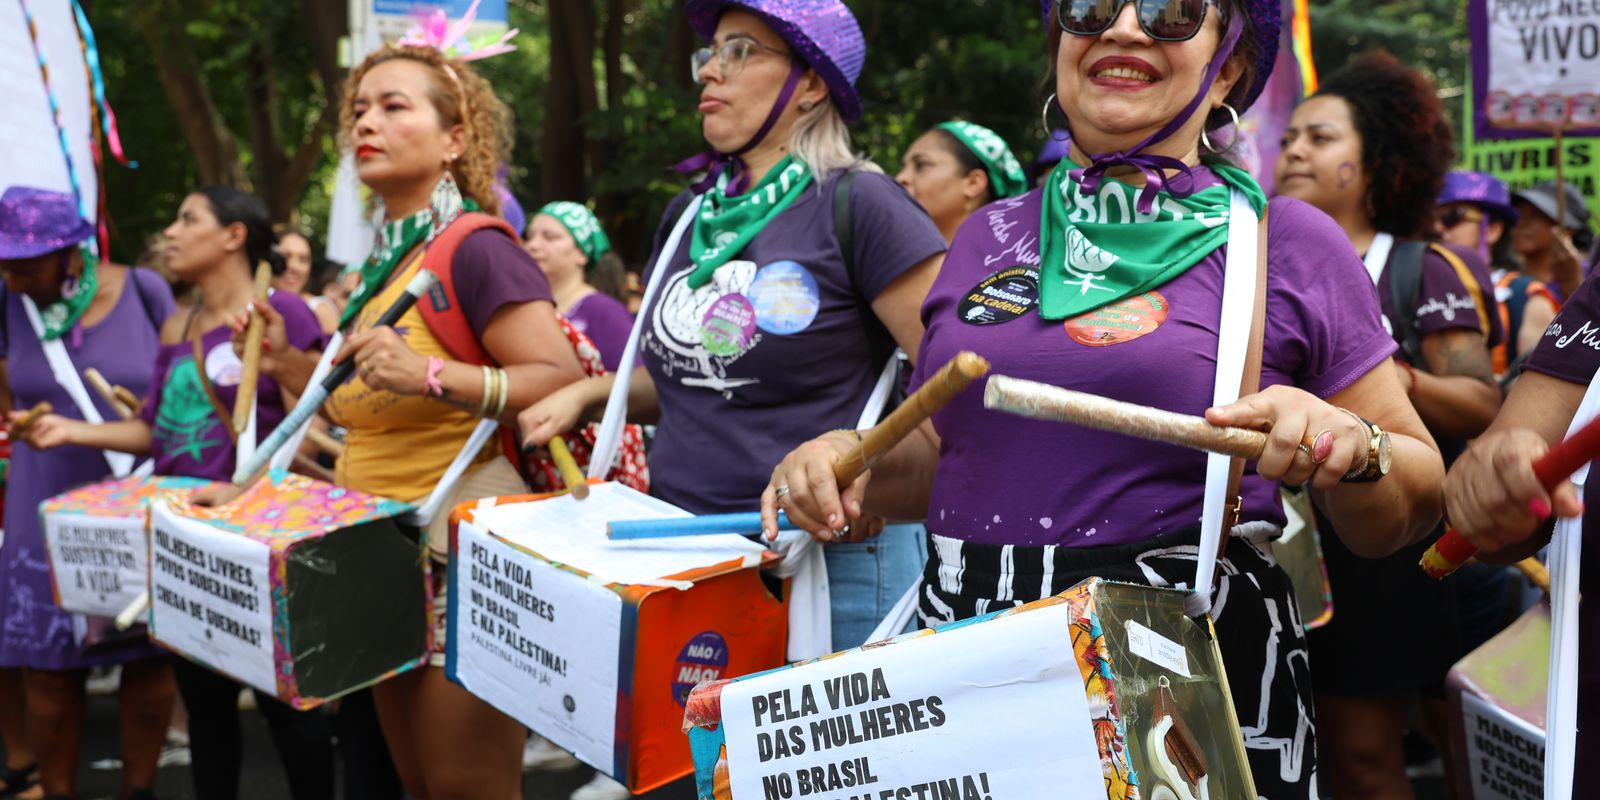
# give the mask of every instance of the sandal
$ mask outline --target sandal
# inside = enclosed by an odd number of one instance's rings
[[[37,785],[39,779],[37,762],[21,768],[14,769],[7,767],[0,774],[0,781],[4,784],[0,789],[0,798],[11,798]]]

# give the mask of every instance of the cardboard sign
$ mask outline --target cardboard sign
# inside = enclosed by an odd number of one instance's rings
[[[250,685],[271,694],[277,694],[274,666],[272,610],[269,572],[270,548],[265,544],[175,515],[164,502],[153,506],[154,526],[151,570],[162,579],[152,581],[151,626],[167,644]]]
[[[1600,11],[1591,3],[1548,0],[1469,0],[1468,13],[1476,126],[1481,133],[1493,135],[1554,130],[1557,126],[1573,134],[1600,135],[1600,88],[1595,81],[1600,72]]]
[[[148,503],[170,493],[183,493],[208,484],[205,480],[180,477],[131,477],[86,485],[46,500],[39,508],[56,604],[68,612],[115,618],[147,590],[149,547],[146,532]]]
[[[1545,734],[1542,730],[1472,694],[1464,694],[1461,701],[1474,800],[1541,800],[1544,796]]]
[[[862,650],[731,684],[721,693],[732,796],[736,798],[851,798],[976,797],[997,800],[1104,795],[1100,761],[1068,630],[1070,612],[1064,605],[972,627],[962,635],[921,637],[890,647]],[[996,724],[1004,719],[1020,733],[1044,713],[1054,719],[1046,736],[996,735]]]
[[[451,596],[450,623],[454,635],[456,657],[472,667],[457,672],[462,686],[530,728],[566,747],[586,763],[610,765],[614,760],[618,678],[623,600],[620,595],[602,585],[553,566],[494,538],[471,522],[459,525],[458,559],[453,566],[459,573]]]

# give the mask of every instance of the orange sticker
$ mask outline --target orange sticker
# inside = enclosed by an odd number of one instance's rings
[[[1135,340],[1156,330],[1166,320],[1169,306],[1162,294],[1152,291],[1101,307],[1066,321],[1064,327],[1068,335],[1076,342],[1090,346],[1109,346]]]

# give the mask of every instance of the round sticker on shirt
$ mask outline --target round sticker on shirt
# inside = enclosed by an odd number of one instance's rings
[[[702,317],[701,326],[702,344],[711,355],[726,357],[738,354],[746,348],[755,331],[755,309],[744,295],[727,293],[714,302]]]
[[[205,361],[206,376],[216,386],[236,386],[242,381],[242,363],[235,353],[231,341],[221,343],[214,347],[206,354]]]
[[[1162,294],[1152,291],[1103,306],[1064,322],[1066,333],[1076,342],[1090,346],[1109,346],[1132,341],[1153,332],[1166,321],[1169,305]]]
[[[963,322],[975,325],[986,325],[1002,323],[1017,319],[1033,310],[1038,301],[1039,272],[1036,267],[1017,265],[999,271],[985,278],[970,290],[958,305],[958,314]]]
[[[803,331],[814,321],[820,306],[820,294],[815,279],[805,267],[793,261],[784,260],[771,263],[761,268],[746,292],[754,307],[756,324],[761,330],[777,335],[790,335]]]

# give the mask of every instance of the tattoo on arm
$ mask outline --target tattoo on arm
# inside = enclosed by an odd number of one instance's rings
[[[1437,345],[1428,360],[1430,370],[1441,376],[1456,376],[1473,378],[1491,384],[1495,382],[1491,357],[1479,333],[1469,330],[1455,330],[1438,333]]]

